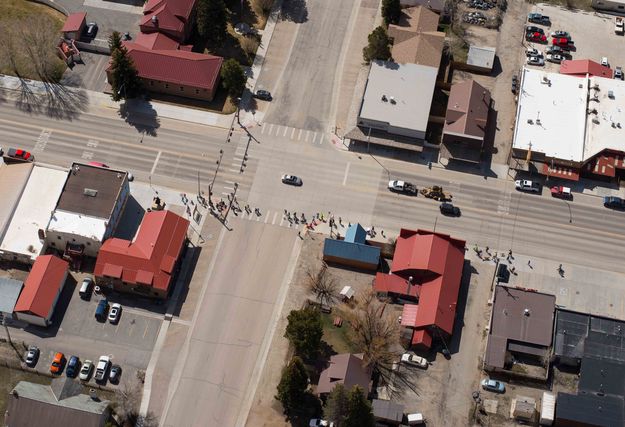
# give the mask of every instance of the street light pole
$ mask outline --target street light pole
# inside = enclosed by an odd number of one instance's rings
[[[212,195],[212,191],[215,180],[220,166],[223,155],[223,149],[220,149],[219,153],[220,153],[219,161],[218,159],[216,162],[217,165],[214,176],[210,185],[209,186],[209,199]]]
[[[227,217],[231,209],[232,205],[236,198],[236,195],[238,187],[238,183],[234,183],[234,191],[232,197],[230,198],[230,202],[227,210],[224,216],[224,220],[223,218],[224,223],[226,223]]]

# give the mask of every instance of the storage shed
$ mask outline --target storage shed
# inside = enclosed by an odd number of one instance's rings
[[[80,37],[86,24],[86,12],[79,12],[70,14],[67,18],[61,31],[65,39],[72,40],[76,40],[80,39]]]

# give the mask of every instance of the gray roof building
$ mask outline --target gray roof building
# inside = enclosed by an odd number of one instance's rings
[[[383,422],[387,424],[398,425],[402,422],[403,418],[404,410],[404,406],[389,400],[374,399],[372,402],[372,407],[374,416],[376,420]]]
[[[438,70],[433,67],[414,64],[400,64],[384,61],[373,61],[371,66],[358,118],[358,124],[360,128],[381,130],[393,134],[418,139],[424,141],[428,122]]]
[[[323,394],[330,393],[337,384],[343,384],[348,391],[355,386],[360,386],[367,395],[370,391],[371,371],[367,368],[363,366],[363,354],[358,354],[344,353],[331,356],[329,366],[321,372],[317,388],[317,394]]]
[[[5,418],[5,425],[12,427],[103,427],[110,416],[109,401],[95,399],[85,394],[81,394],[82,386],[71,379],[65,377],[54,379],[51,385],[37,384],[21,380],[10,393]]]
[[[600,396],[593,394],[579,394],[557,393],[555,425],[570,426],[587,427],[619,427],[623,426],[623,398],[611,396]]]
[[[469,48],[467,59],[467,65],[472,66],[470,67],[479,71],[491,72],[494,64],[496,51],[495,47],[482,47],[471,45]]]
[[[8,278],[0,278],[0,313],[12,314],[17,301],[24,285],[22,281],[20,281]]]

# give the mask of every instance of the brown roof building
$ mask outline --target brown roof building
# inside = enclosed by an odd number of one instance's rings
[[[486,134],[491,101],[491,96],[488,90],[473,80],[467,80],[454,84],[451,88],[447,106],[442,141],[445,149],[449,154],[441,153],[442,157],[451,158],[468,161],[479,162]]]
[[[553,334],[555,306],[555,296],[538,292],[498,285],[496,287],[485,359],[485,366],[492,370],[506,370],[511,366],[513,357],[525,360],[534,359],[541,362],[548,356]]]
[[[404,9],[400,18],[399,24],[389,24],[388,33],[393,40],[392,55],[394,61],[398,63],[411,63],[439,68],[445,37],[445,33],[438,31],[439,15],[424,7],[419,6],[405,9]]]
[[[363,366],[363,354],[358,354],[344,353],[331,356],[329,366],[321,372],[317,388],[317,394],[321,395],[329,393],[332,391],[336,384],[343,384],[348,391],[354,386],[361,386],[365,393],[370,392],[371,371],[367,368]]]

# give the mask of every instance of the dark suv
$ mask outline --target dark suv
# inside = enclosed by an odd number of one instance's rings
[[[603,203],[605,207],[614,209],[625,210],[625,200],[619,197],[611,196],[607,196],[603,198]]]
[[[445,215],[452,216],[460,216],[460,209],[452,204],[453,203],[449,203],[445,202],[446,203],[441,203],[439,207],[441,213]]]
[[[263,100],[270,101],[272,100],[272,96],[270,92],[265,90],[257,90],[254,96],[255,98]]]

